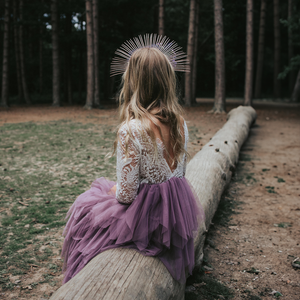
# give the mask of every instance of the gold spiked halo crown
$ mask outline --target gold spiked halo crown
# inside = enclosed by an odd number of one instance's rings
[[[136,50],[143,48],[155,48],[161,51],[168,59],[174,70],[174,71],[189,72],[189,63],[186,54],[180,49],[182,49],[175,41],[171,41],[168,37],[155,34],[145,34],[144,36],[140,35],[123,43],[119,49],[117,49],[115,53],[116,55],[113,59],[111,65],[111,76],[122,74],[126,71],[127,66],[131,56]]]

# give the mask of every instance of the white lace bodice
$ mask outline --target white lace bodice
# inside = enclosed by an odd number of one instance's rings
[[[125,157],[125,140],[128,130],[126,123],[120,128],[119,135],[119,140],[117,148],[117,187],[116,196],[119,202],[129,204],[135,199],[140,183],[147,183],[152,184],[157,183],[161,183],[168,180],[173,177],[182,177],[185,175],[186,165],[186,155],[184,154],[181,161],[177,163],[176,169],[172,172],[164,156],[164,146],[161,140],[157,138],[157,155],[155,158],[155,150],[150,137],[146,132],[146,139],[141,136],[142,124],[137,120],[130,120],[129,125],[134,139],[128,142],[128,158]],[[188,130],[185,121],[184,123],[185,150],[187,149],[188,135]]]

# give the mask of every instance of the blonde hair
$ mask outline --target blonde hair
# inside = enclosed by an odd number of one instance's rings
[[[130,120],[135,119],[140,120],[143,127],[151,138],[156,154],[157,150],[156,139],[153,130],[150,128],[151,120],[158,129],[162,138],[163,143],[165,144],[163,138],[159,125],[157,123],[157,119],[163,123],[167,123],[170,127],[170,139],[174,157],[172,166],[179,161],[182,154],[186,152],[184,148],[184,139],[181,128],[181,116],[182,110],[176,94],[176,77],[172,66],[167,57],[159,50],[155,48],[147,47],[135,51],[130,58],[127,68],[122,78],[122,87],[119,95],[120,113],[119,118],[120,124],[117,133],[117,137],[114,146],[114,153],[117,146],[119,130],[122,125],[126,122],[128,129],[128,136],[126,137],[125,154],[128,155],[127,151],[129,139],[133,139],[129,124]],[[140,134],[144,136],[143,129]]]

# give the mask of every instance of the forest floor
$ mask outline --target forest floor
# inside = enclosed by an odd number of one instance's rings
[[[39,300],[48,299],[62,282],[60,251],[63,240],[62,234],[65,214],[77,195],[86,190],[95,178],[103,176],[115,180],[115,158],[105,159],[105,154],[109,151],[114,140],[114,130],[117,123],[117,111],[113,109],[87,111],[78,106],[56,108],[44,106],[12,107],[8,110],[0,109],[0,287],[0,299],[26,299]],[[292,268],[292,261],[300,256],[300,122],[300,109],[260,107],[257,111],[258,116],[256,124],[251,130],[249,138],[242,148],[236,174],[222,199],[208,234],[203,268],[187,281],[186,299],[249,299],[253,300],[278,298],[295,300],[300,299],[300,269]],[[185,116],[189,129],[190,137],[188,148],[191,157],[226,123],[226,116],[206,114],[211,106],[203,105],[192,109],[186,109]]]

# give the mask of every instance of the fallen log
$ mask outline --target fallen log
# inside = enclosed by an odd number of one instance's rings
[[[114,249],[103,252],[90,261],[86,267],[73,278],[54,293],[50,300],[75,300],[84,299],[88,300],[113,299],[157,299],[161,300],[174,299],[184,299],[185,285],[179,283],[174,280],[160,260],[154,257],[146,257],[131,249]],[[214,136],[192,159],[187,167],[186,177],[190,182],[198,196],[205,213],[206,219],[199,229],[195,242],[195,255],[196,267],[200,267],[203,257],[203,247],[206,233],[216,210],[222,194],[231,179],[238,161],[239,152],[242,145],[247,138],[251,126],[255,121],[257,112],[251,107],[245,107],[241,106],[229,112],[227,123]]]

